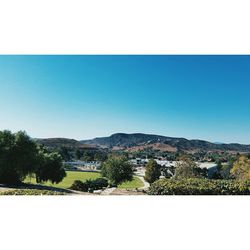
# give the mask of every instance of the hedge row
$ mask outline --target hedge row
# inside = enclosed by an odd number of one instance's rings
[[[151,195],[250,195],[250,181],[246,181],[224,180],[219,180],[197,179],[184,179],[178,180],[168,179],[165,179],[154,182],[149,189],[148,194]]]
[[[45,190],[28,189],[13,189],[15,190],[11,190],[0,192],[0,195],[18,195],[16,196],[29,195],[35,196],[44,195],[63,195],[66,193],[53,191]]]

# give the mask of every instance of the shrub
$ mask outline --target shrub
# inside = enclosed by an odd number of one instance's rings
[[[97,190],[108,187],[109,184],[107,179],[103,178],[99,178],[95,180],[92,180],[91,187],[92,188],[95,190]]]
[[[85,183],[87,182],[83,183],[83,182],[79,180],[78,180],[74,181],[74,182],[70,188],[70,189],[78,191],[87,192],[89,188],[89,186]]]
[[[196,179],[182,179],[178,180],[174,179],[168,180],[170,179],[165,179],[154,182],[149,189],[148,194],[151,195],[250,195],[250,181],[241,181],[243,182],[232,180],[218,180]]]
[[[92,180],[88,180],[85,182],[79,181],[81,180],[76,180],[72,185],[70,188],[70,189],[78,191],[87,192],[93,191],[95,190],[99,190],[108,187],[109,183],[108,183],[107,179],[103,178],[97,178],[99,179]]]

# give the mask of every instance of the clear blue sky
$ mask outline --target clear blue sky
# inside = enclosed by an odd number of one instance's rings
[[[109,135],[118,132],[132,133],[136,132],[160,134],[170,136],[185,137],[191,139],[203,139],[215,142],[237,142],[250,144],[250,56],[0,56],[0,129],[25,130],[33,137],[65,137],[79,139],[83,139]]]

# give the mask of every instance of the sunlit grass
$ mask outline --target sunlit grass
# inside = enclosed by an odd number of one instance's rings
[[[132,181],[125,182],[118,186],[118,188],[125,189],[131,189],[140,188],[144,186],[143,182],[137,177],[134,177]]]
[[[59,188],[68,189],[72,185],[75,180],[80,180],[84,182],[89,179],[96,179],[100,177],[101,176],[99,173],[87,172],[68,171],[66,171],[67,175],[63,180],[63,181],[58,184],[53,184],[50,182],[46,182],[41,184],[44,185]],[[33,176],[32,178],[28,177],[27,177],[24,182],[27,183],[33,184],[37,184],[36,181],[36,180]]]

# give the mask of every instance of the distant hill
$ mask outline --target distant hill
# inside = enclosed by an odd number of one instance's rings
[[[213,143],[202,140],[190,140],[183,138],[178,138],[147,134],[138,133],[132,134],[118,133],[107,137],[96,138],[91,140],[85,140],[81,141],[81,143],[98,146],[98,147],[119,148],[131,148],[140,147],[142,150],[142,147],[156,146],[159,149],[164,148],[167,150],[168,148],[172,151],[182,150],[187,151],[195,151],[199,150],[210,151],[220,150],[223,151],[246,152],[250,152],[250,145],[235,144],[223,144]]]
[[[64,147],[73,148],[95,148],[95,146],[93,145],[88,145],[73,139],[61,138],[48,138],[46,139],[35,139],[37,142],[47,147],[52,148]]]

